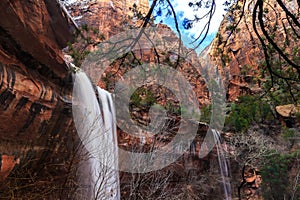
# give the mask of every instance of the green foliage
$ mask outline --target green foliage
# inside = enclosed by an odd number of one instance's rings
[[[144,20],[145,18],[144,14],[145,16],[145,14],[141,12],[137,5],[134,3],[131,8],[130,6],[129,9],[132,13],[133,15],[132,17],[128,16],[129,20],[136,19],[140,20]]]
[[[246,131],[249,127],[250,124],[256,122],[256,123],[260,123],[265,121],[274,119],[270,106],[266,102],[261,99],[260,99],[255,96],[243,96],[239,97],[239,101],[236,103],[232,103],[231,106],[231,110],[225,121],[225,126],[236,132]]]
[[[79,49],[75,48],[74,47],[73,45],[69,43],[68,46],[69,46],[69,50],[70,54],[74,60],[74,64],[77,66],[80,66],[81,61],[90,53],[89,51],[85,50],[81,52]]]
[[[296,104],[300,102],[300,95],[298,91],[299,89],[296,83],[291,83],[293,84],[287,82],[283,79],[278,79],[274,78],[273,81],[269,79],[264,83],[264,89],[269,97],[275,105],[281,105],[293,103],[293,104],[296,103]]]
[[[241,75],[245,76],[251,72],[252,72],[253,67],[250,65],[246,65],[242,66],[242,67],[240,71]]]
[[[131,104],[137,107],[142,107],[144,106],[149,107],[155,103],[156,101],[156,99],[152,91],[147,89],[143,87],[139,88],[132,94],[132,95],[130,99],[130,104]]]
[[[97,41],[101,41],[105,40],[105,38],[103,34],[98,32],[100,31],[99,30],[95,28],[90,27],[86,24],[82,24],[84,25],[81,25],[80,30],[76,33],[75,42],[74,44],[68,43],[68,52],[72,57],[74,59],[74,63],[77,67],[81,65],[81,63],[90,52],[90,51],[87,50],[89,45],[97,43],[95,42]]]
[[[81,29],[87,32],[89,31],[88,25],[87,24],[83,24],[82,26],[81,24]]]
[[[262,183],[262,187],[263,195],[264,199],[272,199],[277,200],[290,199],[291,192],[290,189],[292,183],[289,182],[289,171],[299,153],[295,152],[291,154],[273,154],[272,156],[268,156],[265,161],[265,163],[261,170],[261,174],[263,182]]]
[[[166,106],[165,106],[167,111],[172,115],[180,115],[181,113],[181,107],[178,105],[176,105],[172,102],[167,102]]]
[[[283,131],[283,138],[286,140],[293,139],[300,136],[297,130],[292,128],[284,128]]]
[[[291,103],[296,103],[300,101],[299,84],[299,72],[295,66],[293,66],[284,59],[271,44],[266,44],[268,57],[261,62],[262,75],[266,80],[264,85],[264,89],[268,95],[274,101],[276,105],[279,105]],[[297,38],[290,26],[285,27],[285,34],[287,34],[286,39],[282,43],[278,37],[279,33],[282,28],[277,23],[269,28],[270,33],[269,35],[274,41],[278,43],[283,53],[289,58],[291,62],[297,65],[300,61],[300,48],[297,42]],[[267,38],[262,37],[264,41]]]
[[[223,64],[230,63],[232,59],[230,57],[228,54],[222,54],[222,61],[225,63]]]
[[[289,143],[291,148],[298,142],[299,142],[300,138],[300,133],[294,128],[285,128],[287,127],[283,128],[283,130],[282,137]]]
[[[230,25],[226,26],[226,31],[230,31],[234,29],[236,27],[232,24],[228,24]]]
[[[210,121],[212,109],[212,106],[210,105],[205,105],[205,106],[201,108],[201,117],[200,121],[203,122],[209,123]]]

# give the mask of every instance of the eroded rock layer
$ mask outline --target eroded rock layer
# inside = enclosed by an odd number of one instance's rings
[[[0,151],[2,157],[1,172],[0,176],[1,182],[0,194],[1,198],[22,198],[33,199],[58,197],[63,194],[62,185],[66,183],[66,176],[69,172],[70,155],[73,144],[72,139],[76,140],[74,136],[76,133],[72,122],[70,98],[72,82],[67,66],[64,61],[61,49],[74,39],[72,33],[73,29],[60,6],[56,1],[10,1],[1,1],[0,10],[0,62]],[[49,187],[44,186],[38,187],[40,182],[46,182],[56,184],[57,188],[53,185]],[[11,197],[13,190],[16,196]],[[29,177],[33,177],[30,182]]]

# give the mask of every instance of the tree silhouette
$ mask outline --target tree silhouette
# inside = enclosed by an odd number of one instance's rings
[[[277,87],[282,88],[291,96],[292,101],[296,102],[298,98],[300,73],[300,51],[299,47],[300,31],[300,23],[299,19],[300,1],[298,0],[287,1],[277,0],[272,1],[260,0],[249,1],[247,0],[228,0],[223,4],[225,10],[229,12],[237,11],[240,13],[237,19],[233,20],[227,39],[234,33],[245,14],[245,10],[251,8],[251,17],[253,30],[262,48],[264,58],[263,73],[267,72],[267,74],[270,78],[270,81],[267,85],[267,91]],[[193,42],[197,44],[194,48],[198,48],[203,43],[207,36],[212,22],[212,18],[216,9],[216,4],[215,0],[199,0],[187,2],[187,6],[193,8],[194,14],[194,18],[184,18],[182,24],[179,23],[178,16],[174,8],[174,2],[167,0],[153,0],[151,6],[147,15],[143,18],[144,22],[142,27],[146,27],[150,23],[152,23],[151,18],[162,17],[166,18],[173,17],[175,26],[180,40],[181,36],[180,26],[187,30],[193,28],[196,23],[205,23],[202,30],[199,31]],[[286,39],[281,38],[283,33]],[[227,40],[224,46],[226,46]]]

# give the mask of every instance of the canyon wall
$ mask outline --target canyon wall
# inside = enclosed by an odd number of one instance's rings
[[[59,185],[65,181],[68,170],[62,163],[70,162],[70,148],[74,145],[71,141],[76,133],[73,125],[71,113],[71,99],[72,79],[68,71],[68,67],[65,63],[61,49],[74,40],[73,32],[74,28],[57,2],[45,0],[33,1],[13,1],[3,0],[0,7],[0,59],[0,151],[2,162],[0,173],[0,197],[5,198],[13,198],[10,191],[15,190],[16,198],[26,198],[30,199],[47,198],[46,191],[46,186],[38,187],[38,183],[43,181]],[[57,190],[52,186],[52,194],[59,196],[63,190]],[[4,181],[9,172],[13,173]],[[28,180],[31,175],[33,184]],[[15,164],[17,169],[12,171]]]
[[[66,46],[68,41],[72,41],[73,38],[68,21],[61,10],[59,4],[51,1],[28,2],[14,1],[4,1],[1,5],[1,18],[6,20],[0,21],[1,39],[0,55],[1,63],[1,106],[2,110],[1,115],[1,121],[6,123],[1,123],[1,138],[6,136],[7,134],[14,135],[29,133],[34,134],[27,137],[31,138],[39,130],[47,130],[46,126],[53,114],[52,114],[59,101],[63,104],[62,97],[69,83],[68,68],[64,61],[61,49]]]
[[[261,93],[263,85],[268,77],[264,60],[265,56],[260,40],[254,29],[253,22],[253,11],[256,1],[247,1],[243,3],[239,1],[232,7],[233,9],[226,14],[219,28],[217,35],[209,47],[202,54],[207,53],[211,56],[211,60],[218,68],[222,75],[227,88],[227,99],[234,102],[240,95]],[[278,46],[289,57],[296,60],[297,56],[294,51],[299,47],[299,38],[296,37],[299,28],[295,28],[295,35],[291,30],[292,28],[289,23],[284,9],[279,6],[277,1],[273,0],[269,0],[264,4],[263,17],[263,21],[265,30],[274,40]],[[297,15],[296,8],[298,4],[294,1],[284,1],[285,6],[292,12],[290,13]],[[257,18],[255,24],[259,35],[264,38],[262,30]],[[268,55],[274,58],[273,66],[278,58],[278,54]],[[285,63],[277,67],[285,70]],[[272,71],[276,71],[275,67]],[[267,46],[270,43],[266,42]]]
[[[0,6],[0,17],[7,20],[0,20],[0,153],[5,154],[4,158],[9,161],[4,171],[0,171],[0,181],[5,178],[6,183],[14,183],[14,188],[25,188],[17,191],[22,197],[34,199],[51,197],[56,198],[72,198],[71,194],[78,191],[72,179],[72,173],[76,173],[77,152],[80,146],[72,120],[71,101],[72,79],[67,66],[64,61],[61,49],[70,54],[70,43],[74,47],[82,45],[90,52],[98,49],[92,44],[81,43],[74,39],[72,32],[76,30],[64,12],[56,1],[44,0],[24,2],[20,0],[12,1],[4,0]],[[253,5],[247,3],[245,13],[235,31],[231,33],[232,25],[237,19],[240,13],[227,14],[214,41],[201,55],[207,54],[210,58],[210,63],[218,68],[215,72],[221,74],[227,89],[227,100],[234,101],[242,94],[255,94],[260,92],[264,78],[257,78],[264,58],[258,39],[255,35],[251,23],[251,13]],[[170,183],[165,190],[165,195],[177,195],[183,198],[197,198],[199,191],[203,192],[204,198],[218,199],[222,190],[218,187],[219,173],[218,175],[216,152],[212,152],[206,158],[198,159],[199,148],[207,129],[206,124],[199,124],[199,130],[191,148],[177,162],[161,171],[143,175],[122,174],[123,196],[130,195],[125,189],[137,177],[141,180],[149,180],[164,181],[167,177]],[[143,63],[155,63],[159,57],[161,63],[176,68],[193,87],[200,106],[209,105],[211,98],[204,77],[188,59],[180,58],[177,64],[177,56],[176,51],[180,43],[177,37],[167,26],[158,25],[157,34],[160,39],[173,46],[158,45],[159,49],[151,48],[134,51],[126,58],[116,58],[114,62],[107,65],[102,78],[97,84],[113,93],[113,85],[130,69]],[[67,7],[79,26],[87,31],[82,33],[86,39],[91,39],[98,43],[129,29],[133,29],[142,23],[133,16],[132,10],[134,2],[142,14],[146,14],[149,8],[147,1],[107,1],[92,1],[87,4],[79,6],[75,4]],[[119,146],[125,149],[134,149],[144,141],[119,129]],[[132,117],[139,123],[145,125],[149,123],[149,102],[144,101],[145,106],[140,110],[132,106]],[[159,103],[165,106],[175,98],[168,90],[163,89],[150,98],[158,99]],[[179,108],[178,103],[171,104],[173,110],[169,122],[176,132],[180,119],[178,112]],[[9,186],[4,184],[0,190],[0,195],[10,197]],[[169,142],[171,137],[161,134],[158,146]],[[13,169],[14,165],[20,165],[7,179],[7,172]],[[152,141],[151,138],[141,145],[148,149]],[[160,99],[161,94],[169,95],[170,99]],[[286,35],[282,33],[277,36],[286,39]],[[211,193],[211,186],[215,187],[215,194]],[[51,184],[51,189],[40,185]],[[27,192],[35,196],[23,196]],[[14,181],[21,177],[25,178],[20,181]],[[163,177],[171,171],[172,175]],[[144,87],[149,90],[158,88]],[[39,196],[42,190],[45,196]],[[208,187],[203,186],[203,182],[207,183]],[[257,198],[253,191],[252,198]],[[22,187],[27,184],[31,187]],[[187,184],[185,180],[192,181]],[[145,185],[144,192],[148,190]],[[148,36],[154,37],[154,33]],[[33,185],[31,181],[38,184]]]

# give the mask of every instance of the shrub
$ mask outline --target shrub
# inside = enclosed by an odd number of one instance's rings
[[[262,187],[263,195],[264,199],[272,199],[277,200],[286,199],[290,199],[291,195],[291,189],[292,183],[289,182],[289,172],[298,154],[296,151],[295,153],[289,154],[273,154],[273,155],[266,158],[266,161],[264,165],[261,170],[261,174],[263,182],[262,183]]]
[[[210,105],[205,105],[205,106],[201,108],[201,117],[200,121],[203,122],[209,123],[210,122],[211,114],[212,110],[211,112],[212,106]]]
[[[270,106],[263,100],[255,96],[241,96],[238,102],[236,103],[232,103],[231,106],[231,110],[227,117],[225,121],[225,126],[234,131],[239,132],[244,131],[248,129],[250,124],[253,123],[261,123],[269,120],[273,120],[274,119]]]

